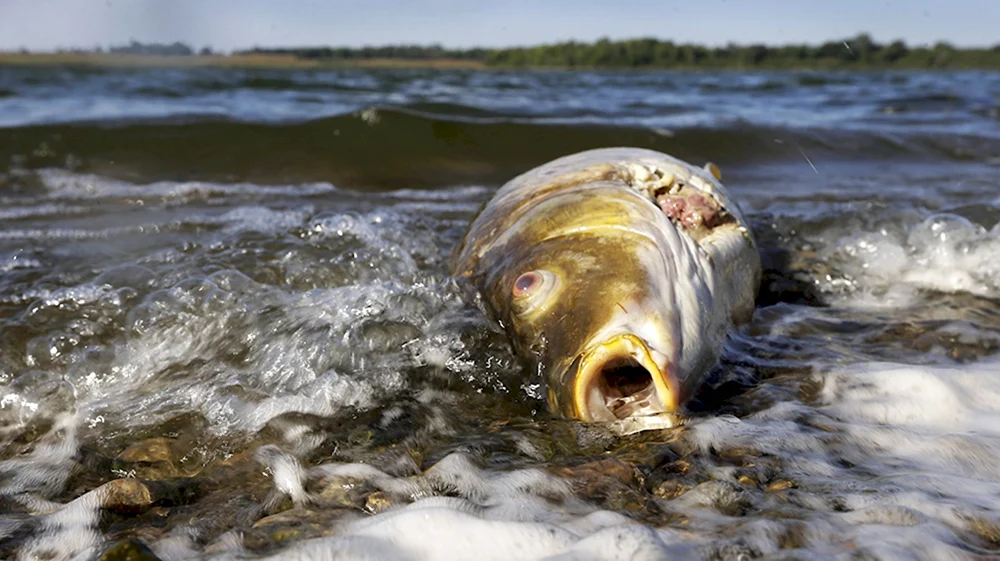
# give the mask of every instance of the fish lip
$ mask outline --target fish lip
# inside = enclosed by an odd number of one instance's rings
[[[648,401],[648,405],[641,415],[652,415],[664,413],[676,413],[679,409],[680,384],[665,360],[657,360],[645,341],[633,334],[622,334],[599,344],[581,355],[572,393],[573,404],[577,417],[586,422],[614,421],[639,415],[631,413],[620,416],[611,408],[614,403],[601,387],[603,374],[606,367],[617,362],[626,361],[640,366],[646,370],[652,381],[651,385],[631,395],[615,399],[622,401],[625,407],[629,407],[629,401]]]

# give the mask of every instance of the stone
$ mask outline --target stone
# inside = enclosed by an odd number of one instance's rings
[[[96,561],[162,561],[144,544],[136,540],[129,539],[115,543],[101,554]]]
[[[782,480],[777,480],[770,483],[766,486],[766,490],[770,492],[786,490],[795,487],[794,482],[786,479],[780,479]]]
[[[365,503],[365,510],[373,514],[378,514],[387,510],[395,506],[394,501],[383,492],[380,490],[369,495]]]
[[[252,550],[262,550],[291,541],[296,541],[330,535],[336,531],[337,526],[334,522],[345,514],[351,511],[347,509],[326,509],[316,510],[308,508],[297,507],[258,520],[244,536],[243,541],[245,546]]]
[[[126,514],[143,512],[154,504],[152,494],[147,486],[137,479],[118,479],[108,482],[91,492],[100,497],[100,506],[104,509]]]
[[[136,514],[148,511],[153,505],[168,506],[187,504],[197,499],[200,493],[199,482],[191,479],[181,479],[163,482],[157,481],[146,481],[130,478],[112,480],[89,492],[100,498],[100,508],[122,514]]]
[[[658,498],[667,500],[676,498],[687,492],[691,487],[691,486],[679,481],[671,480],[661,482],[653,491],[653,494]]]
[[[131,444],[115,458],[123,470],[132,473],[136,477],[141,479],[158,480],[180,477],[190,477],[196,475],[199,470],[192,471],[183,467],[181,460],[182,453],[180,444],[176,439],[158,437],[144,440]]]
[[[168,438],[152,438],[132,444],[118,455],[118,459],[129,462],[142,462],[146,463],[165,462],[173,462],[174,458],[172,450],[172,444],[173,440]]]

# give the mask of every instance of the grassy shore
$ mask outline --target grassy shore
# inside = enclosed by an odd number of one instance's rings
[[[589,44],[566,43],[526,48],[456,51],[416,47],[398,47],[350,49],[263,49],[239,52],[231,55],[169,55],[76,52],[48,53],[0,52],[0,66],[168,67],[263,68],[394,68],[600,70],[672,70],[799,71],[849,70],[919,70],[1000,69],[1000,46],[987,49],[957,49],[945,44],[910,48],[900,43],[884,46],[865,43],[853,51],[848,42],[822,44],[818,47],[801,46],[771,47],[758,46],[714,48],[658,42],[653,39]]]
[[[437,68],[478,69],[486,67],[482,62],[477,61],[450,59],[435,59],[417,60],[378,58],[354,60],[311,60],[289,55],[250,54],[228,55],[166,56],[96,53],[26,53],[0,52],[0,66],[64,65],[72,66],[123,67],[221,67],[246,68],[334,68],[338,67],[385,68]]]

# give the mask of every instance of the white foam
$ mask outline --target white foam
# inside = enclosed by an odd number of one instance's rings
[[[277,491],[290,497],[296,506],[304,506],[309,500],[304,485],[306,472],[295,458],[274,446],[263,446],[257,450],[256,455],[257,460],[266,465],[270,471]]]
[[[91,554],[102,542],[103,538],[96,528],[99,517],[99,510],[105,489],[99,489],[81,496],[65,505],[46,503],[35,498],[35,494],[50,495],[61,491],[70,474],[72,459],[76,452],[76,419],[66,415],[60,417],[47,437],[53,440],[53,444],[39,444],[34,451],[23,458],[8,460],[0,463],[0,474],[25,462],[33,469],[19,469],[15,472],[14,481],[9,481],[0,491],[0,495],[14,495],[21,503],[39,510],[39,531],[18,551],[18,559],[25,561],[40,559],[62,560]]]
[[[859,372],[830,374],[825,381],[823,396],[830,403],[829,410],[845,421],[845,432],[864,445],[890,453],[897,464],[902,460],[924,473],[949,477],[960,476],[968,478],[971,486],[974,479],[992,483],[1000,479],[1000,364],[992,362],[961,367],[913,367],[877,364],[868,366]],[[1000,484],[994,484],[994,491],[1000,491]],[[1000,498],[995,506],[1000,509]]]
[[[570,532],[552,524],[484,520],[480,517],[452,508],[424,506],[417,502],[412,508],[397,510],[375,519],[365,520],[366,524],[350,529],[351,534],[380,538],[407,552],[411,558],[424,559],[454,560],[473,558],[484,560],[539,559],[564,551],[572,545],[576,537]]]
[[[66,228],[34,229],[20,229],[0,231],[0,239],[11,240],[96,240],[123,236],[131,234],[140,234],[146,232],[146,227],[140,226],[133,227],[115,227],[89,230]]]
[[[256,232],[264,234],[276,234],[288,231],[297,226],[301,225],[314,211],[313,207],[309,206],[292,210],[285,210],[279,211],[259,206],[244,206],[233,209],[211,221],[225,225],[225,230],[232,233],[249,232]]]
[[[198,558],[200,553],[195,532],[184,527],[172,531],[168,536],[156,542],[151,549],[161,561],[180,561]]]
[[[267,196],[292,196],[299,197],[331,193],[337,189],[328,183],[319,183],[276,185],[265,185],[249,183],[218,183],[197,181],[181,182],[164,181],[147,184],[138,184],[91,174],[79,174],[60,169],[44,169],[36,172],[51,198],[59,200],[117,199],[140,200],[155,203],[185,204],[216,198],[224,198],[230,202]]]
[[[1000,364],[994,360],[963,366],[913,366],[879,363],[848,365],[817,375],[822,389],[815,405],[786,401],[734,424],[715,418],[691,424],[690,436],[698,448],[709,451],[723,447],[744,447],[782,458],[784,475],[796,480],[805,493],[799,495],[815,516],[836,527],[836,532],[859,547],[890,558],[925,555],[929,558],[962,558],[961,551],[955,548],[954,528],[968,528],[970,516],[993,518],[1000,506]],[[828,514],[830,495],[835,496],[845,514]],[[703,515],[702,524],[718,524],[711,515]],[[678,499],[687,504],[691,492]],[[858,472],[871,475],[861,479]]]
[[[51,496],[61,491],[70,475],[73,465],[72,460],[77,450],[77,428],[78,418],[73,414],[54,412],[44,412],[55,415],[54,423],[47,433],[37,441],[32,450],[22,456],[0,461],[0,478],[3,482],[0,492],[0,496],[11,496],[26,493],[37,494],[44,497]],[[4,432],[12,432],[23,427],[21,423],[9,423]]]
[[[850,234],[823,248],[820,256],[824,261],[834,264],[848,278],[849,295],[837,303],[865,308],[910,306],[919,301],[919,289],[953,293],[964,292],[987,297],[1000,297],[1000,228],[995,227],[990,231],[958,215],[943,213],[929,216],[919,223],[901,226],[890,224],[876,230]],[[844,280],[831,278],[819,283],[833,289]],[[828,232],[832,236],[837,237],[837,232]]]
[[[822,392],[823,399],[836,408],[837,412],[855,421],[941,433],[955,433],[974,431],[981,435],[1000,436],[1000,364],[988,363],[965,366],[914,367],[889,363],[865,365],[849,372],[837,371],[826,376]]]
[[[365,481],[397,497],[416,501],[377,515],[346,523],[336,537],[301,542],[270,558],[284,560],[353,559],[418,560],[595,559],[662,559],[666,555],[692,551],[689,540],[672,531],[645,527],[619,514],[598,510],[574,498],[566,481],[535,469],[498,473],[481,470],[466,455],[456,453],[446,457],[424,474],[403,478],[394,478],[370,466],[359,464],[327,464],[310,470],[310,476],[331,485],[341,478],[346,482]],[[437,493],[454,494],[458,496],[428,496]]]
[[[56,561],[75,559],[86,559],[94,554],[103,541],[101,534],[97,531],[96,526],[99,519],[99,504],[96,496],[86,495],[68,504],[55,514],[42,517],[41,530],[36,538],[29,541],[18,553],[17,561],[34,561],[38,559],[49,559]]]
[[[40,205],[21,207],[12,207],[0,208],[0,221],[12,221],[21,220],[29,218],[36,218],[54,216],[61,216],[85,214],[91,210],[86,207],[55,204],[40,204]]]
[[[43,265],[39,260],[26,257],[21,251],[18,251],[5,254],[0,254],[0,273],[21,269],[27,269],[38,268]]]

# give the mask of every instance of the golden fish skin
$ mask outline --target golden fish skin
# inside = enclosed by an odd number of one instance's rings
[[[487,312],[504,328],[516,353],[545,378],[552,413],[587,421],[614,421],[645,416],[678,413],[717,362],[729,329],[751,319],[762,268],[756,242],[741,211],[721,183],[721,174],[712,163],[701,169],[656,151],[631,148],[596,149],[560,158],[520,175],[501,187],[475,218],[455,254],[452,274],[471,283],[481,296]]]

